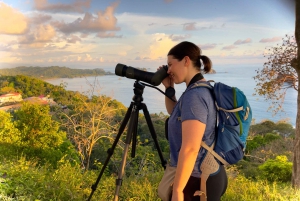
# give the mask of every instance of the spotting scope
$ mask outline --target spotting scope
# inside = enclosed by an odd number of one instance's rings
[[[115,72],[116,75],[128,78],[146,82],[152,85],[157,86],[163,81],[163,79],[167,77],[169,75],[167,74],[168,66],[166,65],[165,64],[162,68],[155,72],[148,72],[134,68],[134,67],[123,65],[125,64],[118,64],[116,65]]]

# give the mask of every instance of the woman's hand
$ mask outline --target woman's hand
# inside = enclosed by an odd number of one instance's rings
[[[166,88],[170,87],[170,86],[174,88],[174,82],[172,78],[173,77],[169,75],[169,76],[166,77],[162,82],[162,83],[165,87]],[[163,66],[161,66],[156,70],[160,70]]]

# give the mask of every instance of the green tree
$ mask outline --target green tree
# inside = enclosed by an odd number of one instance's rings
[[[9,143],[13,144],[19,143],[20,137],[20,133],[11,120],[12,120],[12,118],[10,114],[0,110],[0,120],[1,118],[0,125],[0,142],[3,143]]]
[[[272,104],[275,105],[275,113],[281,108],[285,95],[287,89],[291,87],[298,91],[300,70],[300,64],[299,60],[300,56],[300,52],[298,48],[300,44],[300,2],[295,0],[295,41],[293,36],[287,36],[283,40],[283,45],[269,49],[268,60],[264,65],[264,67],[261,71],[257,71],[257,75],[255,78],[257,82],[257,86],[256,90],[258,94],[264,96],[268,99],[272,100]],[[292,184],[295,188],[300,188],[300,93],[298,93],[297,104],[297,108],[296,127],[294,145],[293,165]]]
[[[53,120],[49,112],[50,110],[49,106],[27,103],[29,102],[24,102],[19,110],[14,111],[15,127],[20,131],[20,135],[22,146],[28,146],[34,148],[43,148],[41,149],[54,148],[60,146],[66,138],[66,133],[59,130],[59,123]]]

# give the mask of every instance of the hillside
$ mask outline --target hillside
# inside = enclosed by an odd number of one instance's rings
[[[21,67],[12,68],[0,69],[0,75],[5,76],[9,76],[24,75],[33,77],[41,79],[58,78],[71,78],[85,76],[100,76],[104,75],[111,74],[110,72],[106,72],[102,69],[98,68],[94,69],[73,69],[66,67],[53,66],[49,67],[31,67],[19,66]]]

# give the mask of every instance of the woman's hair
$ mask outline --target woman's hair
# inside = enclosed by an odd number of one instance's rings
[[[210,71],[212,66],[212,62],[211,61],[207,56],[201,55],[201,50],[198,46],[193,43],[186,41],[184,41],[176,45],[169,51],[168,56],[171,55],[180,61],[186,56],[188,56],[193,63],[194,66],[199,70],[201,70],[201,64],[200,60],[201,58],[203,65],[204,63],[204,72],[206,73]]]

